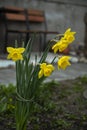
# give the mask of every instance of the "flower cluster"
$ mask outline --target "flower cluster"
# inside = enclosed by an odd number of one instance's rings
[[[57,51],[61,52],[65,50],[68,46],[70,44],[75,40],[75,37],[74,36],[76,32],[71,32],[71,28],[70,28],[66,30],[64,34],[63,33],[61,39],[56,41],[55,39],[53,40],[57,42],[52,46],[52,51],[53,49],[55,54]],[[23,60],[23,56],[22,54],[25,50],[25,48],[17,48],[7,47],[7,51],[9,54],[7,58],[10,59],[14,60],[12,61]],[[51,74],[54,70],[54,66],[51,64],[43,63],[39,63],[40,67],[40,69],[38,73],[38,78],[40,78],[44,76],[47,77],[51,75]],[[63,57],[59,57],[57,64],[58,62],[58,69],[66,69],[66,67],[71,65],[69,61],[70,60],[70,56],[61,56]]]
[[[65,50],[68,46],[68,45],[74,41],[75,39],[74,35],[75,35],[76,32],[71,32],[71,31],[70,27],[69,29],[67,29],[63,36],[60,40],[56,42],[57,43],[53,45],[52,49],[52,51],[53,49],[55,54],[59,49],[59,52],[61,52]]]
[[[9,53],[7,57],[7,59],[13,59],[11,60],[15,61],[16,67],[16,97],[15,112],[16,126],[16,130],[26,130],[27,128],[27,123],[31,114],[34,109],[35,103],[38,104],[37,98],[38,99],[40,98],[40,95],[41,85],[46,76],[47,77],[51,75],[51,74],[55,69],[55,67],[53,65],[55,58],[55,56],[51,63],[46,63],[47,54],[48,54],[51,45],[51,41],[41,56],[41,57],[37,64],[37,55],[35,58],[35,65],[33,66],[34,65],[30,62],[31,54],[32,50],[33,38],[30,38],[25,48],[23,43],[23,47],[18,48],[18,45],[16,41],[15,43],[16,47],[15,48],[11,47],[7,47],[7,52]],[[53,49],[55,54],[58,51],[62,52],[63,50],[67,48],[69,44],[73,42],[75,38],[74,37],[75,32],[71,32],[71,29],[67,29],[65,33],[63,34],[62,35],[61,39],[59,40],[53,39],[57,42],[52,46],[52,51]],[[71,65],[69,61],[70,60],[70,56],[58,56],[58,60],[57,65],[58,63],[58,69],[66,69],[66,67]],[[60,35],[55,36],[58,38]]]
[[[55,54],[59,49],[59,52],[61,52],[65,50],[68,46],[68,45],[74,41],[75,39],[74,35],[75,35],[76,32],[71,32],[71,28],[67,29],[65,33],[64,33],[62,38],[55,43],[52,48],[52,51],[53,49]],[[49,76],[52,72],[54,69],[55,68],[51,65],[47,65],[47,66],[46,68],[46,63],[44,63],[45,65],[44,67],[42,63],[40,66],[41,69],[39,73],[39,78],[40,78],[44,75],[45,76]],[[69,61],[70,60],[70,56],[63,56],[61,57],[60,57],[57,63],[58,65],[58,69],[64,69],[62,70],[66,69],[66,67],[71,65]],[[47,74],[45,74],[45,69],[47,72]],[[51,66],[53,67],[48,67]],[[56,41],[55,39],[54,41]]]

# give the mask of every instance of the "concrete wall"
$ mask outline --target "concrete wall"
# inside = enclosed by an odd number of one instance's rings
[[[66,29],[70,27],[73,30],[71,31],[75,31],[77,32],[76,37],[76,39],[72,46],[74,48],[78,47],[80,45],[84,45],[85,28],[84,17],[84,16],[87,11],[87,2],[84,1],[86,0],[76,0],[78,1],[72,0],[74,1],[70,0],[9,0],[11,1],[7,0],[0,0],[0,6],[12,6],[28,8],[39,9],[44,10],[45,12],[47,22],[47,26],[49,31],[60,31],[58,32],[63,33]],[[48,39],[55,37],[52,35],[53,36],[48,36]],[[47,2],[47,1],[51,1],[52,2]],[[2,39],[1,41],[3,42]]]

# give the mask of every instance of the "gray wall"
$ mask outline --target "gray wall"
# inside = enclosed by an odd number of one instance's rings
[[[71,0],[47,0],[48,1],[52,1],[50,2],[46,2],[46,0],[16,0],[0,0],[0,6],[12,6],[28,8],[39,9],[44,10],[46,15],[47,25],[49,31],[60,31],[58,32],[63,33],[67,28],[71,27],[72,29],[72,31],[76,31],[77,32],[76,37],[76,39],[72,46],[70,47],[74,48],[78,47],[80,45],[84,45],[85,28],[84,17],[84,16],[87,11],[87,1],[85,0],[76,0],[78,1],[74,0],[73,1]],[[52,35],[53,36],[48,36],[48,39],[55,37]]]

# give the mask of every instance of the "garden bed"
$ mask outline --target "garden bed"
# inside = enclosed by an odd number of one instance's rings
[[[85,90],[86,92],[87,86],[87,78],[85,75],[84,77],[75,79],[76,80],[68,80],[55,83],[54,81],[47,83],[44,84],[41,91],[40,98],[38,99],[38,103],[36,103],[34,112],[33,112],[31,117],[29,121],[28,122],[27,130],[74,130],[87,130],[87,99],[86,99],[83,94]],[[16,129],[15,125],[14,110],[14,105],[15,101],[14,96],[15,94],[13,85],[9,85],[8,90],[2,87],[0,87],[0,97],[2,95],[6,96],[7,100],[6,98],[7,103],[5,108],[5,105],[3,108],[4,108],[0,114],[0,130],[14,130]],[[0,105],[0,107],[1,109],[2,107]]]

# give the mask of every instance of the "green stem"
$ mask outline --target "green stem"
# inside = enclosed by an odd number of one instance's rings
[[[27,114],[26,115],[27,111],[27,104],[24,102],[16,101],[16,107],[15,111],[16,121],[16,130],[26,130],[27,126],[27,124],[28,116],[26,116]]]

